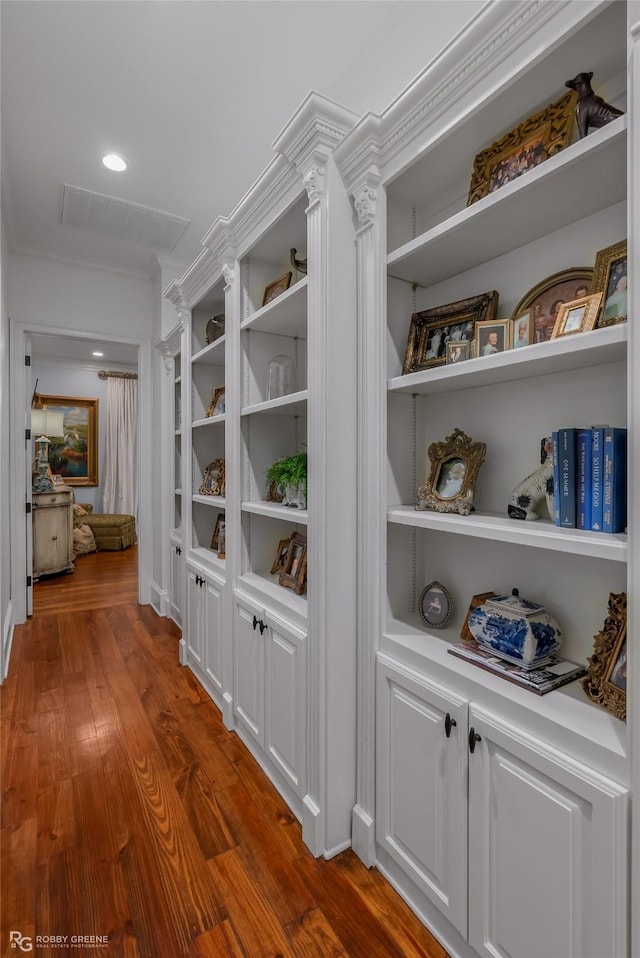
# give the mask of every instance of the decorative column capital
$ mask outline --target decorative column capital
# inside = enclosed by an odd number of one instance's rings
[[[180,310],[178,314],[178,320],[180,327],[181,332],[188,329],[189,325],[189,312],[184,310]]]
[[[354,195],[354,205],[360,225],[364,226],[372,222],[376,216],[377,208],[377,191],[371,187],[367,185],[358,193]]]
[[[310,202],[320,198],[324,193],[324,183],[325,169],[315,163],[303,177],[303,182]]]
[[[234,266],[226,262],[222,267],[222,272],[226,287],[231,287],[233,284],[235,276]]]

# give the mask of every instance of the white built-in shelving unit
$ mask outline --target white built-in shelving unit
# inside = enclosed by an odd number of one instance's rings
[[[228,217],[219,217],[203,241],[203,252],[185,274],[165,291],[189,329],[189,350],[182,362],[186,424],[183,428],[183,514],[187,592],[181,655],[221,709],[226,726],[236,730],[302,822],[303,838],[314,854],[329,856],[349,845],[355,784],[356,439],[356,330],[354,225],[350,203],[331,154],[357,117],[331,101],[311,93],[273,144],[277,155]],[[306,507],[294,508],[267,499],[267,469],[277,458],[301,452],[308,455],[308,495]],[[301,595],[282,585],[272,570],[280,542],[295,532],[307,537],[307,583]],[[267,388],[269,362],[284,355],[294,362],[297,379],[290,394],[271,398]],[[205,496],[200,491],[203,470],[216,458],[226,459],[225,496]],[[211,547],[211,535],[220,514],[226,523],[226,556],[220,559]],[[205,337],[208,318],[225,313],[225,335],[208,345]],[[265,288],[290,270],[290,287],[264,306]],[[206,416],[213,388],[226,390],[225,413]],[[290,249],[308,264],[306,273],[290,266]]]
[[[335,151],[357,217],[360,378],[358,436],[361,476],[358,533],[358,783],[353,822],[353,846],[368,864],[377,864],[454,955],[629,955],[630,867],[638,874],[640,853],[629,856],[629,788],[640,779],[630,734],[640,721],[630,687],[627,725],[589,700],[577,682],[540,697],[447,654],[458,641],[472,594],[512,590],[542,602],[564,628],[563,656],[585,663],[607,615],[609,593],[629,593],[629,635],[637,625],[637,557],[640,534],[631,502],[628,533],[614,536],[556,528],[549,519],[523,523],[506,517],[510,493],[537,465],[540,440],[556,428],[604,423],[629,427],[631,490],[638,460],[637,349],[632,322],[466,362],[402,375],[411,314],[493,290],[499,291],[498,318],[509,318],[523,295],[544,278],[569,267],[592,267],[598,251],[627,237],[632,251],[635,185],[627,170],[637,152],[637,103],[625,93],[638,76],[638,4],[555,2],[489,3],[450,46],[380,116],[366,115]],[[595,90],[626,113],[502,188],[466,206],[474,155],[565,92],[564,81],[589,69]],[[459,429],[487,445],[471,516],[415,511],[416,493],[428,476],[428,447]],[[433,579],[447,586],[455,611],[444,630],[428,630],[416,612],[419,593]]]

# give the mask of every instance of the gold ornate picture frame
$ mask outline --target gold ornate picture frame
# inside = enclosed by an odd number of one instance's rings
[[[98,398],[71,397],[55,395],[37,394],[38,402],[49,410],[63,414],[64,428],[65,434],[63,439],[52,438],[49,447],[49,465],[52,473],[62,476],[65,486],[98,486],[98,438],[99,404]]]
[[[301,533],[295,532],[291,535],[284,562],[284,566],[279,575],[279,585],[290,589],[299,595],[303,594],[306,588],[307,572],[307,537]]]
[[[212,397],[206,412],[206,416],[207,418],[223,414],[226,412],[226,401],[225,403],[226,391],[224,386],[213,389]]]
[[[557,317],[558,311],[563,304],[585,296],[592,292],[592,282],[594,271],[592,267],[571,267],[552,274],[539,282],[524,294],[514,310],[513,317],[515,322],[525,311],[529,311],[530,321],[532,325],[531,339],[533,343],[550,341]]]
[[[288,271],[271,283],[266,286],[263,297],[262,306],[266,305],[275,299],[288,289],[290,285],[292,277],[292,272]]]
[[[575,127],[574,111],[576,96],[574,92],[567,92],[556,101],[531,116],[514,129],[475,156],[467,206],[472,204],[529,171],[570,144]]]
[[[429,478],[418,490],[418,502],[416,506],[417,511],[431,510],[444,513],[457,513],[465,516],[469,514],[473,505],[477,475],[480,467],[484,461],[486,452],[486,443],[474,441],[458,428],[442,441],[432,443],[427,450],[431,465]]]
[[[409,374],[445,364],[447,359],[447,346],[451,343],[473,342],[476,322],[496,319],[498,304],[498,292],[493,290],[463,300],[417,312],[412,315],[402,374]]]
[[[199,494],[207,496],[218,496],[223,497],[225,494],[225,461],[222,457],[213,461],[206,467],[204,471],[201,485],[199,489]]]
[[[563,304],[560,306],[554,328],[551,335],[551,339],[562,337],[592,330],[595,326],[600,309],[602,293],[597,292]]]
[[[602,308],[601,313],[596,325],[599,328],[627,321],[627,240],[608,246],[597,253],[593,272],[592,291],[596,292],[601,291],[603,296]]]
[[[626,593],[615,594],[610,592],[608,604],[608,613],[602,630],[594,638],[594,651],[587,664],[589,674],[580,681],[588,697],[604,707],[620,720],[626,721],[626,692],[627,680],[626,676],[627,654],[627,598]]]

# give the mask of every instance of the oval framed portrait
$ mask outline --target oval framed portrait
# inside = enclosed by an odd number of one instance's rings
[[[419,613],[424,623],[431,628],[439,629],[445,627],[452,615],[452,604],[451,597],[447,589],[440,583],[434,580],[423,589],[419,601]]]

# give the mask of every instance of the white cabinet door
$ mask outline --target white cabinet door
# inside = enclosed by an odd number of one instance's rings
[[[174,622],[180,627],[182,623],[183,600],[182,595],[182,557],[181,546],[173,540],[170,547],[171,551],[171,582],[170,615]]]
[[[185,636],[188,656],[196,666],[201,667],[202,663],[202,653],[203,611],[204,607],[202,582],[204,581],[199,570],[189,567],[187,581],[187,627]]]
[[[265,749],[271,760],[300,797],[304,791],[305,691],[306,663],[306,635],[266,611],[264,619],[268,627],[264,634],[265,646]]]
[[[408,668],[394,665],[381,654],[378,659],[377,726],[377,840],[459,931],[466,936],[467,904],[467,805],[466,784],[467,750],[467,703],[463,698]]]
[[[264,747],[264,634],[265,630],[263,609],[236,600],[235,606],[233,699],[235,719],[249,732],[262,748]],[[262,621],[264,628],[259,627]]]
[[[514,731],[493,716],[472,706],[469,713],[469,739],[479,736],[469,760],[469,942],[479,955],[503,958],[597,958],[627,955],[626,873],[627,865],[627,790],[536,739]]]
[[[206,579],[204,588],[205,592],[204,627],[203,633],[204,641],[203,655],[205,672],[216,690],[222,693],[222,677],[223,621],[222,584],[215,580]]]

